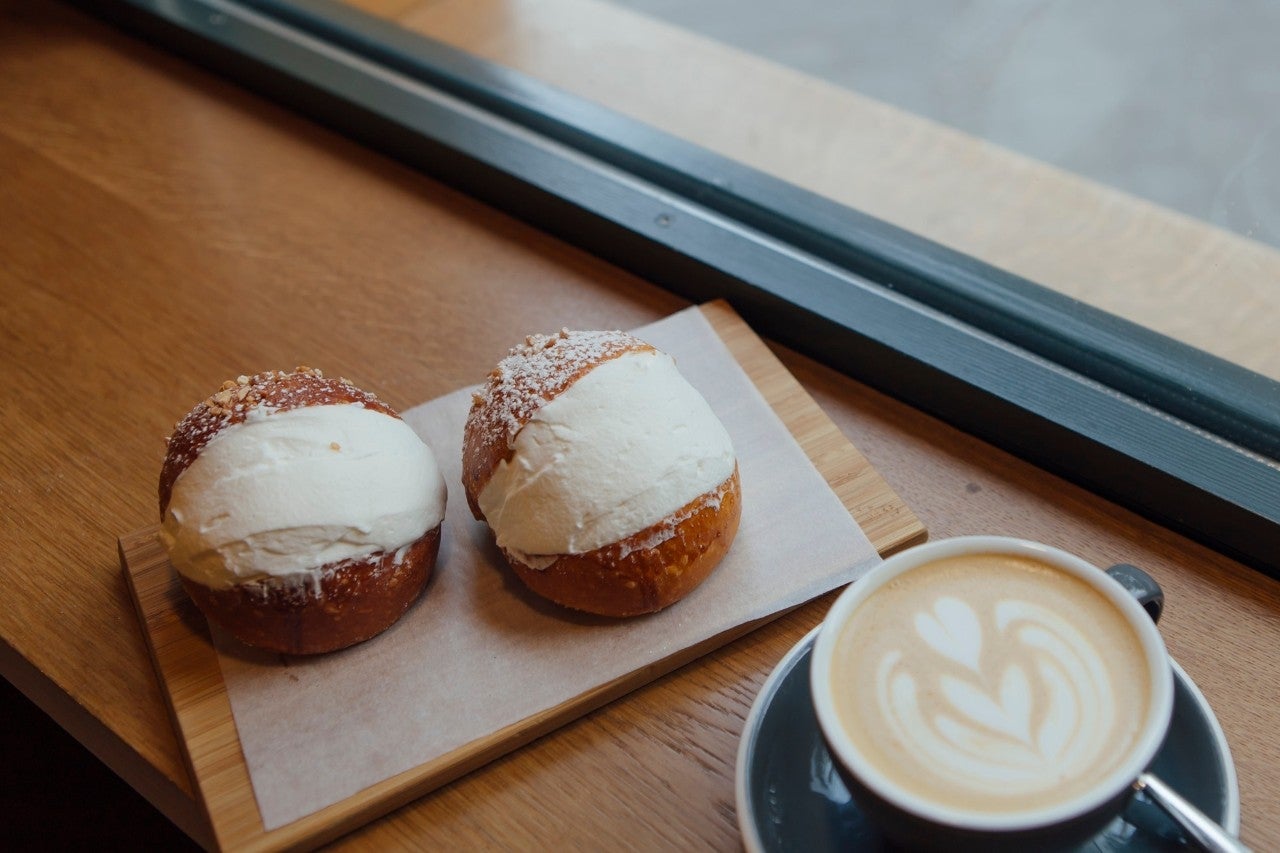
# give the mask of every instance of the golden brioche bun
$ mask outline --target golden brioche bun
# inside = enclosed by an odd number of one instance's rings
[[[298,584],[295,580],[270,577],[240,583],[224,589],[212,588],[178,573],[185,589],[205,617],[247,644],[287,654],[313,654],[337,650],[371,638],[392,625],[420,595],[435,565],[440,539],[439,524],[398,553],[381,550],[359,559],[351,559],[315,567],[319,582]],[[244,421],[254,408],[265,407],[280,411],[310,406],[360,403],[365,408],[399,418],[398,414],[380,399],[342,379],[327,378],[318,370],[301,367],[292,372],[273,371],[227,381],[217,393],[193,408],[176,427],[169,441],[159,481],[159,512],[163,520],[176,481],[212,439],[227,427]]]
[[[500,549],[517,576],[534,592],[560,605],[598,615],[624,617],[658,611],[680,600],[704,580],[726,554],[736,534],[742,512],[740,479],[736,465],[731,477],[653,525],[620,541],[580,554],[538,555],[538,566],[530,565],[523,555]],[[478,498],[501,462],[511,460],[515,437],[536,411],[598,365],[626,353],[654,351],[653,346],[623,332],[576,332],[565,330],[554,336],[530,336],[491,372],[482,390],[475,395],[463,433],[463,486],[474,517],[485,521]]]

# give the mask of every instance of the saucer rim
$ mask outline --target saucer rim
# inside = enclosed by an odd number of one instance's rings
[[[758,828],[758,821],[748,793],[747,767],[755,750],[761,720],[782,683],[790,674],[807,645],[812,645],[821,628],[821,623],[810,630],[785,653],[762,684],[746,717],[736,756],[735,777],[735,794],[737,818],[740,835],[747,853],[766,853]],[[1224,790],[1226,805],[1223,826],[1231,835],[1239,836],[1240,802],[1236,768],[1222,727],[1199,687],[1176,660],[1170,657],[1176,680],[1185,686],[1209,723],[1209,729],[1224,764]]]

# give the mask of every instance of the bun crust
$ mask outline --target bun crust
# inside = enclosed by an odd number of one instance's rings
[[[700,496],[672,516],[622,541],[583,554],[561,555],[545,569],[531,567],[504,549],[503,554],[519,578],[534,592],[563,606],[603,616],[626,617],[655,612],[677,602],[705,580],[728,551],[738,529],[741,510],[740,481],[736,468],[732,477],[714,491]]]
[[[423,591],[437,559],[441,529],[440,524],[397,552],[379,551],[360,559],[346,560],[315,567],[316,581],[299,584],[295,579],[268,577],[237,584],[225,589],[214,588],[178,574],[189,596],[206,617],[246,644],[286,654],[314,654],[337,650],[371,638],[395,623]],[[159,481],[159,509],[163,520],[176,481],[212,439],[225,429],[242,421],[259,406],[281,411],[309,406],[355,404],[399,419],[398,413],[380,399],[342,379],[327,378],[318,370],[301,367],[292,372],[272,371],[231,380],[184,416],[169,439]]]
[[[244,643],[280,653],[302,655],[323,653],[338,650],[374,637],[394,624],[419,596],[429,578],[438,553],[441,527],[437,525],[410,546],[398,563],[394,554],[384,551],[363,560],[351,560],[324,566],[317,585],[294,586],[271,579],[253,581],[224,589],[214,589],[182,577],[183,586],[202,613]]]
[[[550,564],[530,565],[528,556],[500,549],[517,576],[534,592],[560,605],[603,616],[625,617],[658,611],[680,600],[704,580],[726,554],[738,528],[741,512],[741,486],[736,465],[731,477],[652,526],[622,540],[585,553],[552,555]],[[463,454],[463,484],[469,506],[477,520],[485,520],[478,498],[500,463],[511,459],[516,436],[540,408],[598,365],[627,353],[656,351],[650,344],[623,332],[577,332],[564,330],[553,336],[531,335],[490,373],[483,388],[474,397],[464,431]]]

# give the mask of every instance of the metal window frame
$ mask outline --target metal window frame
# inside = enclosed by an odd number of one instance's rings
[[[598,256],[693,300],[725,298],[761,333],[1273,576],[1280,572],[1280,384],[1239,367],[512,71],[329,0],[76,0],[78,4]]]

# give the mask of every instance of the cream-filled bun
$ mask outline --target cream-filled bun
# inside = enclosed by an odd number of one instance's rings
[[[446,489],[433,453],[389,405],[344,380],[327,378],[318,370],[299,368],[293,372],[269,372],[228,382],[180,421],[170,439],[160,479],[161,538],[186,590],[205,615],[245,643],[287,653],[306,654],[336,650],[375,636],[395,622],[420,594],[435,564],[445,506]]]
[[[498,364],[474,399],[464,430],[463,485],[473,514],[488,523],[497,544],[516,574],[534,591],[564,606],[602,615],[627,616],[655,611],[676,602],[704,580],[728,551],[740,520],[740,486],[736,458],[728,433],[702,396],[680,375],[673,358],[625,332],[564,331],[552,336],[532,335]]]

